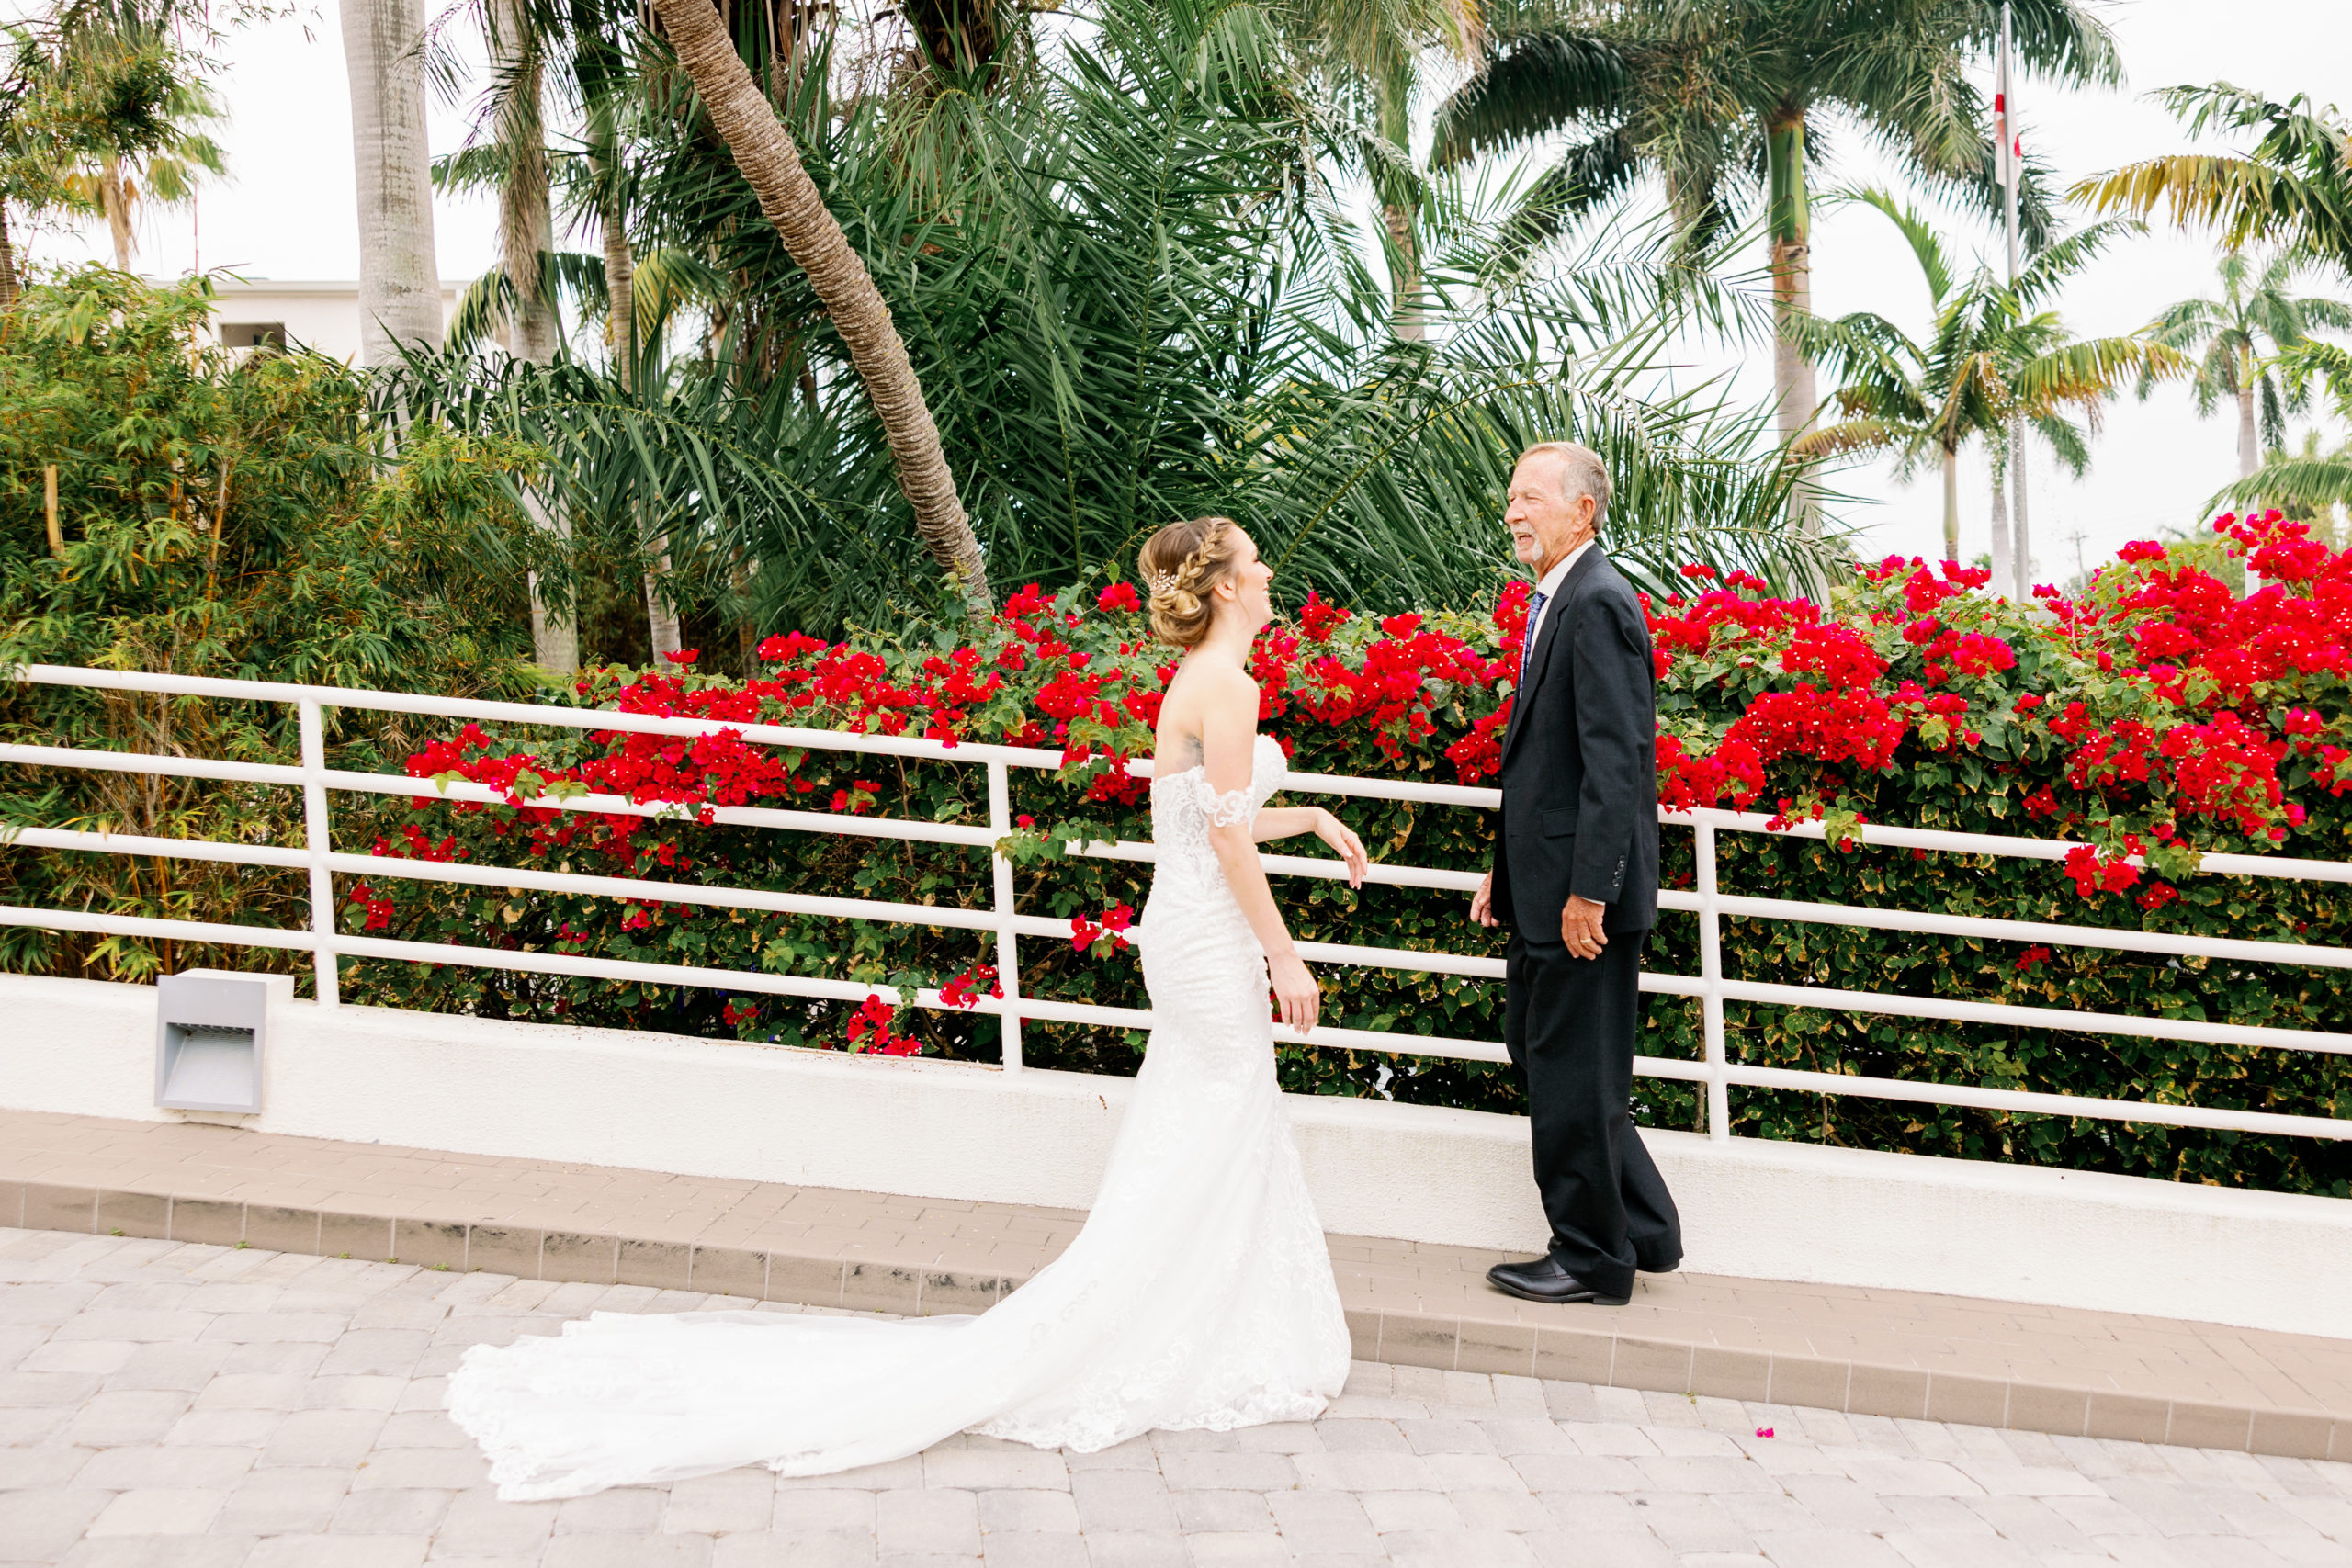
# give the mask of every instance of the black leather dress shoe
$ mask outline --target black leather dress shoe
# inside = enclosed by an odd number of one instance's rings
[[[1577,1278],[1548,1256],[1525,1262],[1498,1264],[1488,1269],[1487,1280],[1498,1289],[1519,1298],[1543,1303],[1580,1303],[1617,1306],[1628,1304],[1629,1294],[1605,1294]]]

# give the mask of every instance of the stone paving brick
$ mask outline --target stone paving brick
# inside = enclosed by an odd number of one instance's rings
[[[720,1533],[766,1530],[772,1525],[776,1494],[774,1474],[762,1468],[748,1468],[673,1483],[667,1488],[669,1499],[661,1528],[666,1533]]]
[[[976,1495],[961,1490],[902,1490],[883,1492],[876,1495],[876,1538],[883,1556],[909,1553],[975,1555],[981,1550]]]
[[[217,1490],[184,1488],[142,1488],[115,1494],[87,1527],[85,1534],[92,1537],[123,1536],[190,1535],[203,1534],[220,1510],[224,1494]]]
[[[1516,1532],[1544,1531],[1554,1528],[1554,1516],[1538,1497],[1526,1492],[1498,1489],[1448,1489],[1445,1495],[1466,1528],[1480,1529],[1503,1529]]]
[[[1538,1562],[1548,1568],[1677,1568],[1696,1559],[1679,1556],[1648,1532],[1595,1533],[1574,1531],[1532,1534],[1522,1537]]]
[[[1280,1529],[1283,1542],[1299,1555],[1319,1552],[1369,1554],[1378,1551],[1377,1537],[1358,1498],[1345,1491],[1302,1489],[1271,1494],[1267,1499]]]
[[[1208,1563],[1607,1564],[1607,1568],[2263,1568],[2352,1561],[2352,1465],[1985,1428],[1363,1363],[1325,1420],[1227,1433],[1155,1433],[1096,1455],[1057,1454],[971,1436],[846,1476],[776,1479],[763,1468],[549,1504],[497,1503],[480,1457],[440,1409],[444,1379],[391,1371],[432,1337],[418,1368],[479,1342],[557,1330],[566,1311],[683,1309],[706,1298],[647,1286],[582,1287],[211,1247],[0,1232],[0,1318],[57,1317],[1,1344],[0,1470],[0,1562],[209,1568],[441,1563],[520,1568],[608,1563],[752,1568],[953,1562],[1053,1568],[1193,1568]],[[108,1337],[141,1315],[192,1313],[219,1309],[181,1342]],[[222,1322],[286,1317],[297,1331],[219,1333]]]
[[[1193,1559],[1183,1538],[1171,1534],[1089,1530],[1085,1537],[1089,1551],[1091,1568],[1191,1568]]]
[[[1020,1532],[988,1535],[983,1556],[988,1568],[1089,1568],[1089,1551],[1083,1540],[1074,1534]]]
[[[216,1533],[200,1536],[175,1537],[119,1537],[85,1540],[59,1561],[60,1568],[240,1568],[250,1557],[257,1542],[252,1538]]]
[[[1042,1489],[1067,1490],[1071,1481],[1058,1455],[1024,1448],[1019,1450],[935,1448],[922,1456],[923,1484],[935,1488],[988,1489]]]
[[[1454,1568],[1470,1563],[1497,1568],[1534,1568],[1538,1559],[1521,1537],[1504,1532],[1456,1529],[1383,1533],[1382,1544],[1398,1568]]]
[[[607,1535],[557,1536],[550,1542],[541,1561],[544,1568],[708,1568],[715,1544],[711,1537],[700,1535],[636,1536]]]
[[[110,1490],[161,1487],[224,1490],[232,1486],[253,1466],[258,1452],[249,1448],[185,1446],[119,1448],[96,1451],[79,1473],[76,1485]]]
[[[1195,1568],[1291,1568],[1295,1562],[1313,1561],[1309,1553],[1303,1551],[1295,1555],[1279,1538],[1253,1533],[1203,1533],[1184,1538]]]
[[[192,1404],[192,1396],[180,1391],[109,1391],[96,1393],[82,1404],[64,1427],[68,1440],[94,1447],[107,1447],[159,1442]]]
[[[979,1522],[985,1536],[999,1533],[1078,1534],[1080,1527],[1075,1504],[1068,1491],[1020,1490],[982,1491],[978,1495]]]

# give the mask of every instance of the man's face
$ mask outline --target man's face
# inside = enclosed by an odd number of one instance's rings
[[[1516,558],[1540,577],[1592,534],[1592,519],[1597,507],[1591,496],[1579,495],[1571,501],[1565,496],[1566,460],[1555,454],[1538,453],[1521,462],[1515,468],[1510,482],[1505,519]]]

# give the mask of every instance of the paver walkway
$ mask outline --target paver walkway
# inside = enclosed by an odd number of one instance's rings
[[[668,1311],[752,1303],[642,1287],[560,1283],[201,1244],[0,1229],[0,1562],[151,1568],[410,1568],[430,1562],[578,1568],[825,1568],[838,1564],[988,1564],[991,1568],[1177,1568],[1252,1564],[1592,1565],[1596,1568],[2015,1568],[2352,1565],[2352,1464],[1990,1429],[1505,1376],[1363,1363],[1324,1420],[1222,1434],[1158,1434],[1089,1456],[959,1438],[912,1459],[837,1476],[782,1482],[762,1468],[557,1503],[502,1505],[486,1484],[484,1461],[440,1410],[445,1377],[468,1346],[545,1332],[591,1310]]]
[[[695,1290],[799,1303],[919,1314],[981,1310],[1057,1255],[1084,1219],[1079,1212],[817,1189],[291,1137],[199,1122],[146,1122],[0,1111],[0,1224],[382,1259],[562,1282]],[[1362,1359],[2069,1434],[2183,1443],[2313,1458],[2352,1459],[2352,1340],[1908,1292],[1680,1275],[1643,1278],[1632,1306],[1617,1310],[1526,1304],[1492,1291],[1482,1276],[1499,1255],[1475,1249],[1333,1235],[1331,1255]]]

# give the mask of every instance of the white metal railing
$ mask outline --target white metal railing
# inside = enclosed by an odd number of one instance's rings
[[[870,996],[920,1008],[951,1007],[939,994],[821,977],[398,941],[336,930],[332,878],[337,874],[623,897],[730,908],[994,931],[1001,998],[978,998],[976,1010],[1001,1018],[1003,1069],[1020,1071],[1023,1020],[1148,1029],[1149,1011],[1023,997],[1018,988],[1020,937],[1068,938],[1069,922],[1019,913],[1011,863],[993,848],[1011,830],[1010,769],[1058,770],[1061,753],[1046,750],[271,682],[28,665],[15,678],[36,683],[294,704],[298,716],[300,766],[59,747],[0,744],[0,762],[258,783],[301,789],[306,833],[302,849],[27,827],[8,840],[20,848],[107,852],[305,869],[309,875],[310,927],[293,930],[0,905],[0,924],[309,952],[320,1006],[337,1005],[336,960],[344,956],[476,966],[857,1002]],[[992,874],[988,908],[940,907],[335,852],[330,840],[332,791],[503,804],[505,795],[484,786],[327,768],[322,710],[328,706],[553,727],[687,736],[729,732],[753,743],[981,766],[989,774],[989,827],[761,807],[714,807],[713,819],[749,827],[991,848]],[[1721,891],[1715,850],[1722,831],[1823,839],[1820,822],[1774,828],[1760,815],[1705,809],[1660,818],[1695,833],[1696,888],[1660,890],[1659,905],[1698,917],[1700,974],[1644,973],[1644,991],[1698,998],[1702,1012],[1703,1059],[1636,1058],[1638,1073],[1704,1085],[1710,1134],[1730,1137],[1729,1089],[1740,1086],[2273,1134],[2352,1139],[2352,1119],[2260,1112],[1747,1066],[1728,1059],[1724,1001],[2351,1055],[2352,1034],[1727,979],[1722,971],[1721,920],[1746,918],[2308,967],[2352,968],[2352,948],[2278,942],[2241,941],[1737,896]],[[1485,955],[1303,942],[1302,955],[1325,964],[1501,979],[1503,962]],[[1497,789],[1339,775],[1291,773],[1288,791],[1496,809]],[[2060,861],[2070,842],[1866,825],[1864,845]],[[1312,1035],[1315,1045],[1494,1062],[1509,1060],[1501,1043],[1324,1025]],[[2207,874],[2352,884],[2352,863],[2213,853],[2203,858]],[[1375,863],[1370,883],[1469,892],[1477,873]],[[587,794],[527,803],[560,810],[676,818],[682,807]],[[1265,854],[1272,874],[1339,879],[1345,870],[1333,860]],[[1088,855],[1150,862],[1149,843],[1083,845]]]

